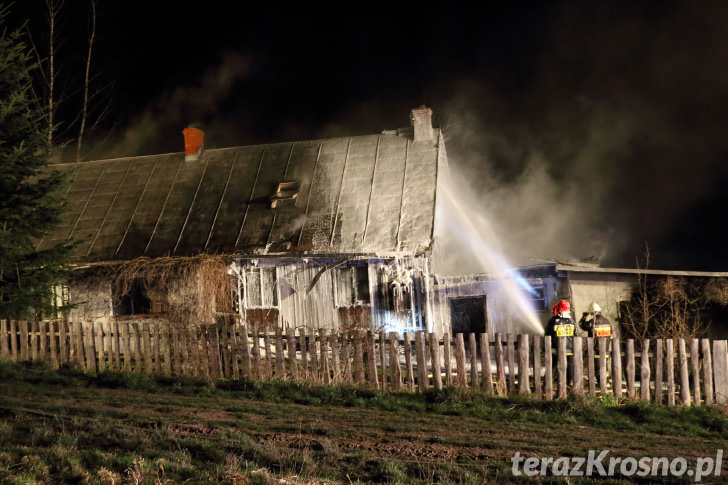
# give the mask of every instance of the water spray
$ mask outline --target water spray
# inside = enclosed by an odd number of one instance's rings
[[[475,256],[490,276],[499,280],[504,292],[519,312],[532,333],[543,335],[544,331],[542,324],[533,310],[529,301],[524,292],[524,288],[530,292],[534,291],[521,275],[517,274],[495,248],[496,244],[496,236],[491,227],[484,221],[477,228],[472,221],[473,215],[468,213],[449,188],[443,184],[438,190],[445,198],[445,202],[451,209],[446,220],[451,223],[457,222],[459,228],[465,232],[465,239]],[[445,205],[441,204],[439,209],[443,210]]]

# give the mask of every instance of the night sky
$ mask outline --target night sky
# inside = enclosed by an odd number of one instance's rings
[[[560,0],[519,6],[514,2],[481,2],[479,8],[445,5],[366,3],[313,8],[309,2],[186,2],[100,0],[93,68],[97,87],[109,86],[109,113],[98,129],[90,159],[182,151],[181,129],[194,122],[205,130],[208,148],[375,133],[409,125],[409,109],[423,104],[433,108],[435,124],[444,130],[453,177],[461,187],[465,202],[493,225],[514,261],[599,258],[603,265],[633,267],[649,245],[652,268],[728,271],[725,185],[728,180],[728,2],[629,1],[591,2]],[[85,0],[66,0],[60,51],[68,101],[60,114],[70,128],[76,109],[74,88],[83,70],[87,9]],[[14,22],[27,17],[35,40],[42,45],[44,0],[24,0],[13,7]]]

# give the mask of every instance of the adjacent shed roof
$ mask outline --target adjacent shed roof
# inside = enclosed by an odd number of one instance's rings
[[[77,262],[119,261],[138,257],[187,256],[203,253],[224,254],[352,254],[417,253],[431,249],[435,204],[435,191],[441,136],[434,142],[413,140],[395,131],[374,135],[205,150],[198,161],[186,162],[184,152],[61,165],[74,174],[67,194],[68,210],[60,227],[38,244],[40,250],[70,239],[82,240],[73,258]],[[272,209],[272,197],[277,193],[285,198]],[[280,191],[281,182],[294,182]]]

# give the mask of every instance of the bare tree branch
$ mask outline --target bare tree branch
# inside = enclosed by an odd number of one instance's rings
[[[83,102],[81,114],[79,133],[77,138],[76,157],[76,161],[80,161],[82,144],[88,116],[90,74],[93,46],[95,41],[96,25],[96,4],[95,0],[90,0],[91,13],[90,20],[90,29],[85,71]]]

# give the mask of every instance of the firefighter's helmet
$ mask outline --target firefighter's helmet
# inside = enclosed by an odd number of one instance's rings
[[[595,302],[592,302],[589,306],[589,312],[592,313],[597,313],[602,311],[600,306]]]
[[[562,312],[566,312],[570,311],[570,304],[568,300],[559,300],[553,307],[553,314],[556,315],[560,314]]]

